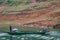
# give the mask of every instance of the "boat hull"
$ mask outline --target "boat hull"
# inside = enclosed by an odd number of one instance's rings
[[[7,32],[8,34],[13,35],[19,35],[30,34],[43,34],[44,35],[46,33],[42,32],[18,32],[20,33],[16,32]]]

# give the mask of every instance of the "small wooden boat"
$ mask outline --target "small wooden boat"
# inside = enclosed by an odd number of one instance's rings
[[[42,35],[46,34],[42,32],[7,32],[8,34],[13,35],[19,35],[30,34],[44,34]]]
[[[12,30],[12,26],[10,26],[10,32],[5,32],[11,35],[19,35],[30,34],[43,34],[43,35],[47,32],[13,32]]]

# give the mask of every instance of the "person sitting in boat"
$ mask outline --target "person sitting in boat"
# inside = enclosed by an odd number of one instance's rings
[[[18,32],[18,30],[19,29],[16,28],[12,29],[12,32]]]
[[[48,26],[42,26],[40,32],[45,33],[46,33],[48,28],[46,27]]]

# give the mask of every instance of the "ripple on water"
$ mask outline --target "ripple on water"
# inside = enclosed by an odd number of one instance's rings
[[[53,37],[52,37],[48,39],[50,39],[51,40],[55,38]]]
[[[24,40],[24,38],[21,38],[21,40]]]
[[[55,39],[55,37],[45,36],[40,35],[36,34],[32,34],[22,35],[10,35],[10,36],[6,33],[0,33],[0,40],[10,40],[10,38],[7,38],[11,36],[13,36],[11,37],[15,40],[31,40],[29,39],[34,40],[39,40],[37,39],[42,40],[40,39],[47,40],[55,40],[53,39],[58,40],[60,40],[60,38]],[[50,34],[51,35],[60,35],[59,33],[55,31],[51,31]],[[6,35],[7,37],[5,37]]]
[[[59,38],[55,40],[60,40],[60,38]]]
[[[40,37],[43,39],[47,39],[49,37],[43,36]]]
[[[1,39],[3,40],[7,38],[3,37]]]
[[[5,40],[9,40],[11,39],[7,39]]]
[[[12,36],[13,38],[18,36],[15,35]]]
[[[21,37],[16,37],[19,39]]]
[[[48,33],[50,33],[50,35],[58,35],[60,34],[56,31],[52,31]]]
[[[41,37],[41,35],[37,35],[34,37]]]
[[[9,34],[7,33],[0,33],[0,36],[9,36]]]

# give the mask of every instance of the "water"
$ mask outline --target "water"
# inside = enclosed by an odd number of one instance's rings
[[[32,34],[20,35],[10,35],[6,33],[0,33],[0,40],[60,40],[60,32],[55,31],[51,31],[50,33],[49,31],[50,35],[44,35]]]

